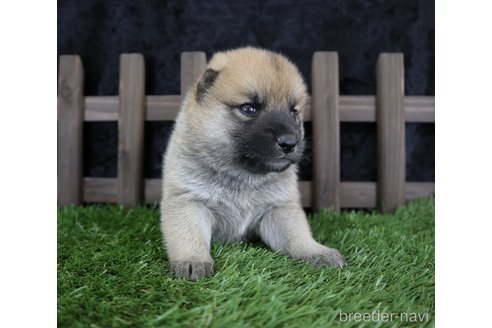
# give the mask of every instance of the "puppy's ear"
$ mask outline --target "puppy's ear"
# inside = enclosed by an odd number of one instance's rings
[[[219,73],[220,72],[212,69],[207,69],[203,75],[198,83],[196,91],[196,100],[199,104],[200,103],[202,102],[208,90],[211,88]]]

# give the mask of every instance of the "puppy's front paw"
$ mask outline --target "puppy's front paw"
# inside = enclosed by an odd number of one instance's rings
[[[302,259],[306,261],[315,266],[343,267],[347,265],[347,264],[344,258],[338,250],[326,247],[323,246],[320,252],[315,253],[307,256]]]
[[[199,279],[213,274],[213,260],[207,261],[201,261],[192,260],[188,261],[172,261],[170,265],[170,270],[173,275],[177,277],[183,277],[190,280],[195,281]]]

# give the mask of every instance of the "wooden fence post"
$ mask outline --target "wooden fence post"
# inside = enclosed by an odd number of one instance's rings
[[[118,202],[126,207],[134,206],[140,203],[143,199],[143,163],[145,104],[145,83],[144,60],[142,54],[121,54],[120,59],[119,103],[118,140]]]
[[[84,106],[83,83],[83,69],[80,57],[76,55],[61,55],[59,61],[58,109],[58,132],[57,136],[58,142],[57,167],[58,173],[58,204],[61,206],[72,204],[80,204],[82,197],[82,149]]]
[[[314,210],[317,211],[322,208],[330,208],[336,211],[340,210],[340,130],[339,107],[339,88],[338,55],[336,52],[315,52],[313,57],[312,68],[312,113],[313,135],[313,192],[312,197]]]
[[[205,52],[183,52],[181,55],[181,70],[180,74],[181,78],[181,94],[183,98],[188,90],[193,84],[204,72],[207,64]]]
[[[404,203],[405,197],[405,123],[404,100],[404,69],[403,54],[399,53],[381,53],[378,59],[377,66],[377,87],[376,108],[378,147],[378,183],[377,187],[378,207],[382,212],[391,212]]]

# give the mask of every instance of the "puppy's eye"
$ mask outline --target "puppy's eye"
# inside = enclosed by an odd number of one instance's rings
[[[291,108],[291,110],[292,114],[297,115],[299,114],[299,109],[295,108]]]
[[[257,114],[257,109],[253,104],[247,103],[245,104],[241,104],[239,108],[241,112],[249,116],[253,116]]]

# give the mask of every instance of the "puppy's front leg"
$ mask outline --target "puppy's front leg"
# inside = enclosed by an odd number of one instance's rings
[[[260,223],[259,232],[262,239],[269,247],[276,251],[286,254],[295,259],[303,260],[317,266],[329,266],[344,267],[346,263],[343,257],[338,250],[327,247],[316,242],[313,238],[303,209],[295,205],[287,205],[277,207],[265,214]]]
[[[197,280],[213,273],[213,261],[210,255],[211,229],[213,221],[213,216],[209,209],[199,202],[193,202],[180,200],[175,198],[163,200],[161,207],[161,226],[169,260],[171,272],[177,277],[184,277],[191,280]]]

